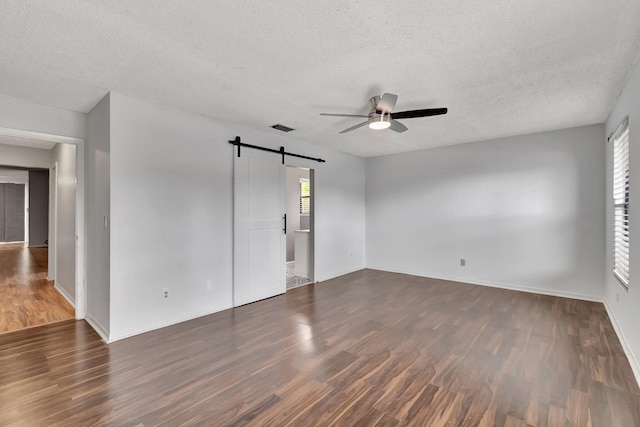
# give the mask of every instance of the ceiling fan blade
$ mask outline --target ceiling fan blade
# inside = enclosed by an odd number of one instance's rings
[[[416,118],[423,117],[440,115],[447,114],[448,110],[447,108],[437,108],[433,109],[429,109],[413,110],[391,113],[391,119],[399,119]]]
[[[406,126],[399,122],[395,120],[390,120],[390,125],[389,129],[396,132],[401,133],[407,131],[408,129]]]
[[[396,104],[398,96],[393,94],[386,93],[382,95],[377,104],[376,109],[377,112],[382,112],[391,113]]]
[[[369,122],[370,121],[366,121],[346,129],[338,133],[346,133],[356,129],[363,126],[367,125]]]
[[[321,113],[319,114],[324,116],[343,117],[364,117],[364,118],[368,117],[367,115],[363,115],[345,114],[327,113]]]

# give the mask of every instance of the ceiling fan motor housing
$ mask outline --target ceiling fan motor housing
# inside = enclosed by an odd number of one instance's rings
[[[366,125],[373,129],[389,129],[395,132],[401,133],[409,130],[406,126],[398,121],[398,119],[406,119],[433,116],[447,114],[448,108],[436,108],[393,112],[398,98],[395,94],[386,93],[381,96],[374,96],[370,98],[371,109],[368,115],[354,114],[320,113],[321,115],[343,117],[367,117],[366,121],[355,125],[340,132],[341,134],[352,131]]]

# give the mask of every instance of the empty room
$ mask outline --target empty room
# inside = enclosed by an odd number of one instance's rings
[[[274,2],[6,0],[0,4],[0,229],[0,291],[0,426],[361,426],[640,427],[640,269],[631,232],[640,221],[632,196],[640,193],[640,24],[640,2],[635,0],[436,2]],[[48,209],[29,205],[29,186],[40,178],[48,177]],[[43,308],[54,298],[66,305],[66,317],[55,317]],[[28,221],[41,213],[43,228],[31,232]]]

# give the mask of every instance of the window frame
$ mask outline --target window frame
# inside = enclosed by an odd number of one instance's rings
[[[630,164],[630,138],[629,119],[627,115],[613,133],[609,136],[608,140],[613,143],[612,168],[613,232],[613,275],[625,288],[629,289],[630,277]],[[626,236],[626,245],[622,242]],[[623,235],[618,239],[619,232]],[[622,208],[622,214],[617,213]],[[616,165],[621,161],[623,165]]]
[[[302,216],[309,216],[311,212],[311,206],[310,202],[311,198],[310,178],[299,178],[299,214]],[[309,187],[309,196],[303,196],[302,191],[302,187],[303,183],[308,183]],[[307,199],[308,201],[307,207],[308,211],[303,212],[303,199]]]

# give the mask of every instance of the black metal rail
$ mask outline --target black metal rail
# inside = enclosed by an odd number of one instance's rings
[[[270,148],[258,146],[250,144],[242,143],[240,137],[236,136],[234,140],[229,141],[229,143],[238,147],[237,157],[241,157],[241,147],[245,147],[274,153],[282,155],[282,164],[285,164],[285,156],[289,156],[301,158],[315,161],[320,162],[325,162],[325,160],[320,158],[316,158],[308,156],[287,152],[282,145],[279,150]]]

